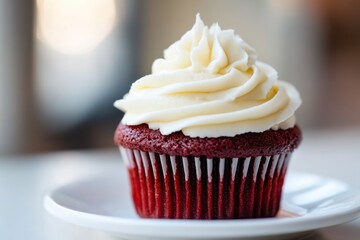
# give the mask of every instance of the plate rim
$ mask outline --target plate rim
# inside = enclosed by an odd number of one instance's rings
[[[186,238],[207,238],[211,239],[221,237],[227,238],[236,237],[256,237],[305,232],[336,225],[348,222],[360,217],[360,193],[346,183],[331,177],[324,177],[320,175],[304,172],[291,171],[287,174],[308,175],[319,177],[327,181],[332,180],[344,184],[349,187],[349,191],[353,192],[353,201],[359,205],[350,207],[344,210],[335,210],[329,214],[325,214],[312,216],[308,214],[302,216],[286,218],[275,218],[252,219],[212,220],[174,219],[136,219],[101,215],[74,210],[66,207],[56,202],[53,196],[55,192],[72,185],[81,182],[85,182],[95,178],[99,178],[101,175],[94,176],[59,186],[54,187],[45,194],[43,202],[45,210],[52,215],[64,221],[80,226],[107,232],[118,236],[131,237],[149,237],[148,231],[152,232],[152,237],[164,238],[169,236],[169,231],[158,231],[165,228],[175,232],[181,233],[181,237]],[[152,229],[146,231],[138,231],[139,227]],[[193,231],[187,231],[190,227]]]

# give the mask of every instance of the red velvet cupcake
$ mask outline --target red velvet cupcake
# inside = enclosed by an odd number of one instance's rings
[[[278,80],[276,71],[269,65],[256,61],[255,51],[231,30],[221,30],[217,24],[208,29],[197,15],[196,22],[192,29],[165,51],[163,59],[157,59],[153,65],[152,73],[136,81],[123,99],[116,101],[114,105],[125,113],[124,117],[116,130],[114,140],[119,147],[129,173],[133,201],[139,216],[146,218],[211,219],[227,219],[272,217],[276,215],[279,209],[283,184],[291,154],[301,141],[301,131],[295,123],[294,113],[301,103],[300,95],[292,85]]]
[[[274,216],[278,211],[285,174],[292,151],[297,147],[301,139],[301,133],[298,127],[285,130],[269,130],[262,133],[247,133],[231,137],[209,138],[192,138],[178,132],[163,136],[158,130],[149,129],[145,124],[134,126],[127,126],[120,123],[115,134],[115,143],[119,146],[129,172],[133,199],[138,213],[141,217],[160,218],[222,219],[268,217]]]

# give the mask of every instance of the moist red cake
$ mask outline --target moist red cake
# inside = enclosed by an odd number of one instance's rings
[[[120,123],[115,133],[114,140],[120,148],[129,172],[133,200],[137,211],[141,217],[150,218],[218,219],[273,217],[279,210],[282,188],[289,159],[292,152],[299,144],[301,140],[301,131],[297,126],[284,130],[268,130],[261,133],[246,133],[230,137],[204,138],[186,136],[181,132],[177,132],[167,135],[163,135],[157,130],[152,130],[145,124],[129,126]]]
[[[166,154],[178,156],[197,156],[218,157],[222,158],[233,157],[265,156],[284,153],[292,151],[298,146],[301,140],[301,131],[297,126],[286,130],[270,130],[260,133],[246,133],[232,137],[204,138],[186,136],[181,132],[177,132],[167,135],[162,135],[160,131],[151,129],[145,124],[130,126],[124,125],[120,123],[116,131],[114,140],[116,144],[127,148],[145,151],[150,151],[162,154]]]

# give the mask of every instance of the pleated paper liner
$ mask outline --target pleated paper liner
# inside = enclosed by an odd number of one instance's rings
[[[291,153],[243,158],[214,158],[183,156],[173,156],[128,149],[120,147],[121,153],[129,173],[132,195],[135,208],[140,217],[147,218],[205,219],[229,219],[274,217],[279,210],[283,183]]]

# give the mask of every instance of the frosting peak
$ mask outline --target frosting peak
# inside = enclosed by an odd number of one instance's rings
[[[195,25],[177,41],[164,51],[164,57],[153,61],[152,74],[145,76],[133,83],[129,93],[122,99],[115,102],[114,106],[125,112],[122,122],[128,125],[137,125],[145,122],[153,129],[159,129],[163,135],[181,130],[185,135],[193,137],[210,137],[233,136],[247,132],[260,132],[270,129],[289,128],[294,126],[295,122],[294,113],[301,103],[300,95],[292,85],[278,80],[276,71],[270,66],[256,60],[255,50],[231,30],[222,30],[217,23],[208,29],[197,14]]]
[[[213,24],[209,29],[202,21],[199,14],[197,14],[195,23],[191,30],[184,34],[181,39],[173,44],[167,49],[164,52],[164,58],[155,60],[153,64],[152,71],[153,74],[164,72],[175,71],[181,69],[188,69],[194,72],[203,72],[213,74],[225,74],[229,72],[234,68],[243,71],[247,71],[256,61],[255,50],[251,47],[230,29],[222,31],[218,24]]]

